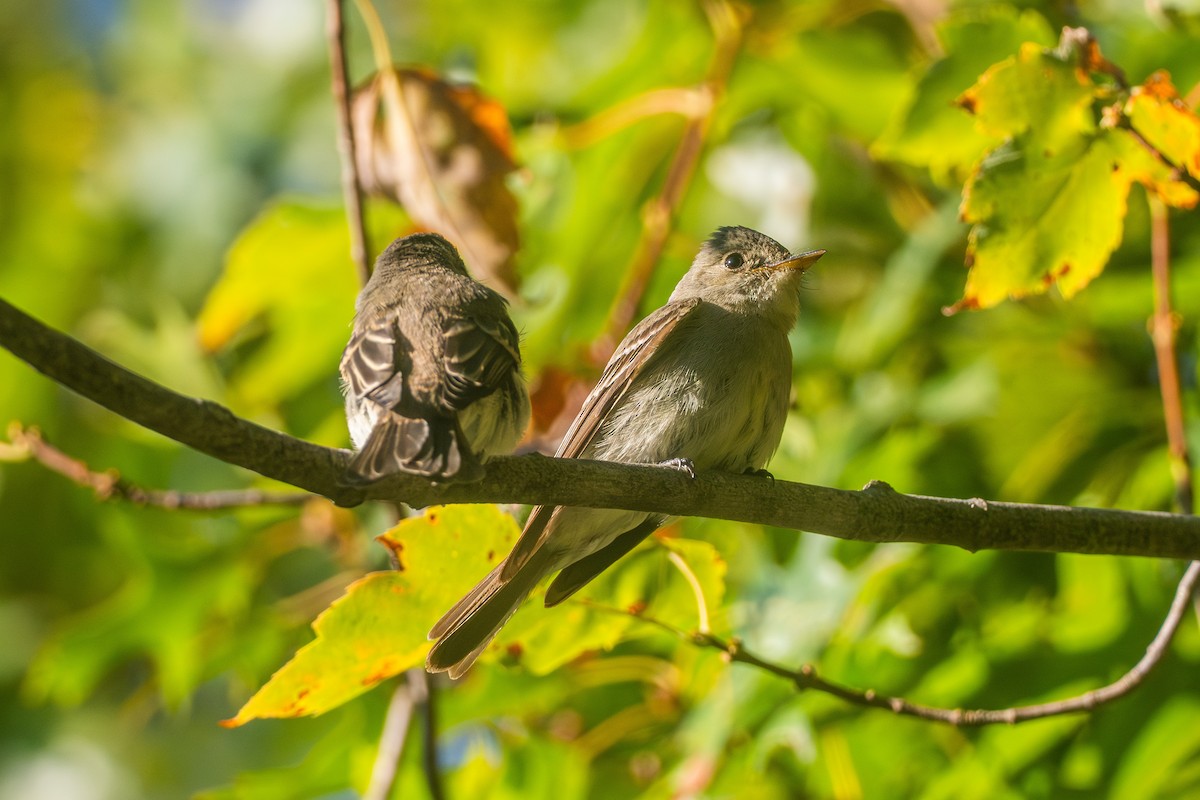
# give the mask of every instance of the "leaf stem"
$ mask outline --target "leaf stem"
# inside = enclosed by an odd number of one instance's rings
[[[702,634],[710,633],[710,623],[707,605],[701,584],[693,571],[682,556],[667,546],[667,557],[683,576],[689,585],[695,597],[698,614],[698,631]]]
[[[385,28],[379,15],[371,0],[356,0],[356,5],[365,23],[371,43],[377,71],[381,72],[392,67],[392,58]]]
[[[363,795],[363,800],[387,800],[391,795],[413,715],[415,704],[409,681],[397,680],[388,708],[376,756],[367,790]]]

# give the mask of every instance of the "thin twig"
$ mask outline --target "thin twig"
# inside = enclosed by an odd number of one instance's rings
[[[216,511],[255,506],[276,505],[301,505],[319,497],[308,492],[278,492],[252,489],[197,492],[149,489],[141,487],[124,479],[114,470],[100,472],[93,470],[84,462],[68,455],[45,441],[38,429],[24,427],[21,423],[13,421],[8,428],[8,437],[11,444],[9,459],[22,456],[31,458],[49,470],[65,477],[80,486],[92,489],[98,499],[104,501],[120,500],[139,506],[157,507],[171,510]]]
[[[343,0],[327,0],[327,34],[331,65],[332,94],[337,114],[337,141],[341,162],[341,181],[351,240],[351,256],[356,266],[361,284],[365,284],[371,275],[370,247],[366,223],[362,185],[357,166],[356,147],[350,115],[350,93],[343,12]]]
[[[1149,201],[1151,217],[1151,251],[1154,309],[1150,325],[1156,360],[1169,450],[1171,472],[1175,486],[1176,502],[1181,513],[1192,514],[1194,506],[1191,465],[1184,418],[1181,386],[1175,349],[1175,343],[1178,320],[1172,311],[1170,297],[1170,247],[1168,211],[1163,201],[1150,194]]]
[[[428,675],[422,667],[408,670],[407,679],[422,722],[422,769],[431,800],[443,800],[445,794],[438,763],[437,738],[437,686],[432,676]]]
[[[1151,254],[1154,294],[1154,311],[1151,322],[1151,332],[1159,375],[1172,476],[1175,484],[1176,502],[1182,514],[1194,514],[1193,476],[1184,420],[1182,393],[1175,348],[1177,321],[1171,307],[1169,213],[1164,203],[1154,195],[1149,195],[1151,218]],[[1193,610],[1200,619],[1200,597],[1193,596]],[[1194,561],[1189,569],[1196,570],[1200,562]]]
[[[608,317],[606,330],[593,346],[591,355],[596,364],[606,363],[616,345],[625,334],[638,314],[642,299],[670,234],[676,212],[686,193],[701,155],[715,111],[724,92],[742,43],[743,23],[737,10],[724,0],[710,0],[705,7],[714,35],[714,52],[702,87],[696,90],[703,101],[702,112],[690,117],[671,162],[660,193],[649,202],[644,209],[642,234]]]
[[[512,503],[631,510],[673,516],[697,516],[770,525],[860,541],[944,544],[971,550],[994,549],[1200,559],[1200,518],[1168,513],[1025,504],[906,495],[875,481],[860,492],[709,470],[692,477],[667,467],[536,456],[499,457],[489,460],[485,477],[476,483],[437,485],[417,476],[397,474],[365,487],[347,486],[343,480],[350,452],[319,446],[241,419],[217,403],[183,396],[111,362],[73,338],[48,327],[0,299],[0,345],[62,385],[132,421],[222,461],[325,496],[340,505],[354,505],[369,499],[403,502],[416,508],[439,503]]]
[[[391,796],[414,710],[415,701],[408,681],[397,681],[388,708],[368,787],[363,796],[363,800],[386,800]]]
[[[385,800],[391,796],[398,776],[413,717],[419,715],[422,727],[422,768],[431,800],[443,800],[445,795],[437,765],[436,728],[434,721],[433,695],[430,691],[429,676],[420,668],[408,670],[403,680],[398,681],[392,695],[381,734],[368,788],[363,796],[363,800]]]
[[[713,97],[702,87],[673,87],[648,91],[620,102],[580,122],[562,128],[559,134],[567,147],[573,149],[586,148],[644,119],[665,114],[678,114],[689,120],[698,119],[711,112]]]
[[[1186,612],[1191,598],[1200,582],[1200,562],[1192,562],[1185,572],[1165,620],[1141,659],[1126,673],[1110,684],[1074,697],[1052,702],[999,709],[955,709],[923,705],[898,697],[882,695],[872,690],[858,690],[821,677],[814,666],[807,664],[795,669],[765,659],[746,649],[740,640],[723,638],[701,632],[689,633],[661,620],[582,599],[574,601],[603,611],[627,615],[657,627],[695,645],[721,651],[727,661],[749,665],[791,682],[798,690],[812,690],[831,695],[855,705],[888,710],[896,714],[945,723],[960,727],[975,727],[997,724],[1008,724],[1093,710],[1127,695],[1145,681],[1164,656]]]

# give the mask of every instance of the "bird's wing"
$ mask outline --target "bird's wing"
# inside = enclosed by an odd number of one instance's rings
[[[626,394],[629,388],[653,360],[663,343],[677,327],[695,311],[701,301],[695,297],[686,300],[667,304],[647,317],[626,336],[605,368],[598,383],[587,397],[556,452],[557,457],[578,458],[592,442],[612,410]],[[520,538],[504,564],[501,574],[503,580],[511,579],[543,542],[554,507],[538,506],[531,513]]]
[[[466,446],[452,411],[440,402],[420,401],[404,383],[412,370],[408,346],[402,332],[392,318],[355,331],[343,355],[340,370],[349,395],[382,407],[379,416],[369,436],[348,465],[345,481],[352,484],[371,482],[397,470],[439,479],[472,477],[477,470],[474,456]]]
[[[562,602],[571,596],[653,533],[663,522],[663,517],[655,516],[617,537],[611,543],[600,549],[563,568],[548,587],[544,603],[546,607],[551,607]]]
[[[459,410],[497,390],[507,376],[520,366],[519,334],[507,314],[474,313],[450,318],[443,325],[445,381],[438,400],[449,410]]]
[[[403,399],[403,376],[408,370],[406,349],[403,345],[403,334],[390,318],[370,327],[355,330],[345,349],[340,365],[340,372],[349,395],[370,400],[379,405],[389,409],[396,407]]]

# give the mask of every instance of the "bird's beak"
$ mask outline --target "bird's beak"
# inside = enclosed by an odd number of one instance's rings
[[[806,269],[820,259],[827,252],[822,249],[818,249],[791,255],[783,260],[770,264],[765,265],[760,269],[774,270],[802,270]]]

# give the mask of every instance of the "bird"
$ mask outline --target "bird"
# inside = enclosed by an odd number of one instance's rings
[[[397,238],[378,257],[372,275],[357,297],[352,333],[339,365],[349,431],[356,450],[344,474],[345,484],[367,484],[394,472],[404,472],[446,483],[481,479],[484,459],[513,451],[529,422],[532,407],[522,373],[518,331],[509,317],[505,298],[471,278],[457,249],[441,235],[425,232]]]
[[[695,475],[695,470],[723,470],[741,473],[761,472],[780,443],[790,401],[792,356],[788,336],[797,319],[802,275],[826,251],[812,250],[793,254],[776,241],[748,227],[721,227],[707,239],[665,305],[648,315],[626,335],[615,351],[560,444],[555,456],[674,466]],[[460,678],[543,577],[559,572],[546,591],[546,607],[563,602],[670,519],[660,514],[612,509],[535,506],[511,552],[431,628],[429,638],[434,640],[425,669]]]

